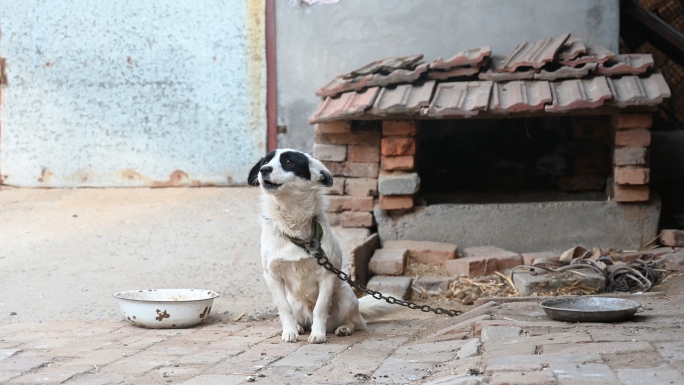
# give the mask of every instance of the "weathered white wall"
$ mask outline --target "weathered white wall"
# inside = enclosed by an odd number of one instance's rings
[[[0,173],[5,184],[21,186],[124,186],[212,184],[220,185],[244,184],[250,167],[265,153],[266,130],[265,109],[264,0],[258,0],[16,0],[1,2],[1,55],[7,59],[8,86],[2,90],[0,158]]]
[[[459,50],[490,44],[495,55],[505,55],[519,43],[557,36],[565,32],[581,37],[589,44],[600,44],[617,53],[619,34],[619,0],[341,0],[336,4],[307,5],[299,0],[277,0],[276,17],[278,96],[278,124],[287,126],[288,134],[280,134],[278,140],[279,146],[311,151],[313,144],[312,128],[308,123],[308,118],[319,104],[314,92],[337,75],[385,57],[423,53],[427,59],[451,56]]]

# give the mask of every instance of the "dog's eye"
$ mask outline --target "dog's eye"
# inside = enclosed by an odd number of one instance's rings
[[[287,160],[286,158],[284,162],[288,164],[292,163],[292,161],[288,159]]]

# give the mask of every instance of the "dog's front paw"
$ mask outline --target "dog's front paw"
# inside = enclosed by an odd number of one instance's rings
[[[313,344],[325,343],[326,341],[326,337],[325,333],[321,334],[316,333],[312,332],[308,339],[308,343]]]
[[[290,331],[286,331],[284,330],[282,334],[282,340],[286,342],[297,342],[298,340],[299,335],[296,330]]]
[[[299,334],[303,334],[305,330],[304,329],[301,325],[297,324],[297,330]]]

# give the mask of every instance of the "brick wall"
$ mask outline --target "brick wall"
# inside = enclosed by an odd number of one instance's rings
[[[651,141],[652,114],[626,114],[618,113],[613,115],[611,120],[615,133],[614,141],[615,145],[614,156],[614,199],[619,202],[644,202],[650,199],[650,187],[649,149]]]

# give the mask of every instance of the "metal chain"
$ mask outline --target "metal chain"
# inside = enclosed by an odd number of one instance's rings
[[[401,300],[391,296],[383,296],[380,292],[369,289],[363,285],[353,280],[344,272],[334,267],[333,265],[325,255],[321,255],[321,245],[317,238],[313,238],[310,243],[305,244],[304,246],[308,253],[317,259],[317,263],[322,266],[327,270],[335,274],[341,280],[346,282],[351,286],[369,295],[378,300],[384,300],[388,303],[395,304],[413,309],[418,309],[424,312],[433,312],[438,315],[445,314],[452,316],[460,315],[463,312],[454,310],[448,310],[441,308],[433,308],[428,305],[421,305],[408,301]]]

